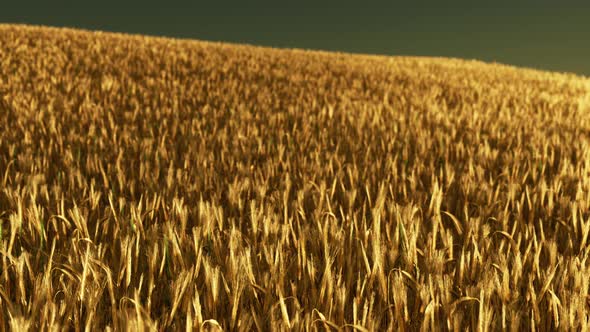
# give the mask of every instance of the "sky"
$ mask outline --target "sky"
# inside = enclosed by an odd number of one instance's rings
[[[490,1],[394,1],[307,1],[254,0],[235,2],[218,0],[182,2],[145,0],[140,2],[107,0],[86,2],[61,0],[47,1],[20,0],[6,2],[1,5],[0,22],[72,27],[87,29],[250,44],[275,47],[313,49],[359,53],[389,55],[434,56],[465,58],[590,76],[590,3],[566,1],[531,0],[511,1],[500,0]]]

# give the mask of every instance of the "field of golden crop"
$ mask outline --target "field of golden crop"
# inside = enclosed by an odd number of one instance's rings
[[[0,329],[32,330],[175,330],[220,329],[225,331],[330,330],[371,331],[400,330],[590,330],[590,80],[582,77],[453,59],[369,56],[268,48],[30,26],[0,25]]]

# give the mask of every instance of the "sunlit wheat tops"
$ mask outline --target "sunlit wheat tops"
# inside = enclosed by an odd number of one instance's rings
[[[588,330],[590,326],[590,80],[581,77],[452,59],[369,56],[268,48],[28,26],[2,25],[0,29],[0,322],[1,330],[222,330],[226,331],[331,330],[381,331],[430,330]]]

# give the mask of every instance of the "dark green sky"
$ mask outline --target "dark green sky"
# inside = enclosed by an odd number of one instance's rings
[[[567,71],[590,76],[590,6],[580,2],[569,2],[565,5],[557,1],[485,1],[437,1],[376,2],[356,1],[354,5],[341,1],[242,1],[234,3],[226,1],[191,2],[149,1],[137,2],[104,0],[85,3],[81,1],[44,1],[19,0],[1,4],[0,22],[25,23],[74,27],[208,40],[237,42],[280,47],[291,47],[393,55],[448,56],[484,60],[550,70]]]

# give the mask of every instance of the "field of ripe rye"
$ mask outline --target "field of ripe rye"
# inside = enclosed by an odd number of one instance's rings
[[[0,25],[0,330],[154,330],[295,331],[514,330],[589,330],[590,324],[590,78],[453,59],[372,56],[271,48],[17,25]]]

